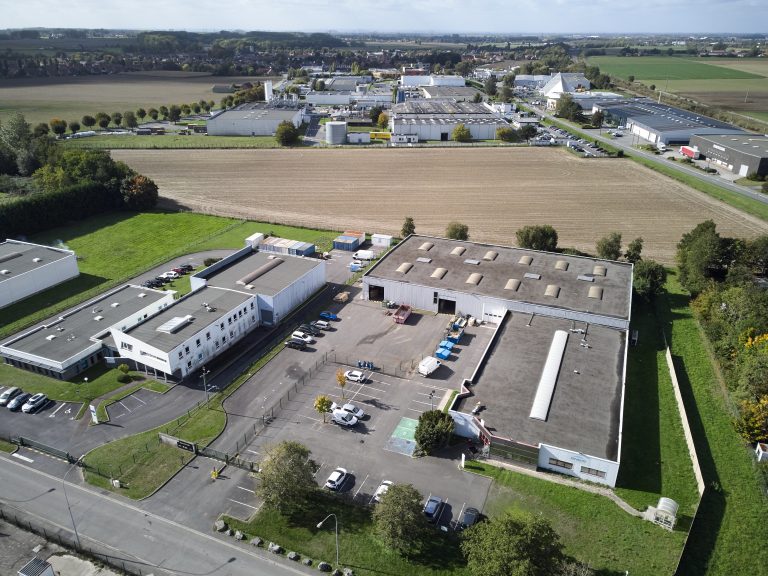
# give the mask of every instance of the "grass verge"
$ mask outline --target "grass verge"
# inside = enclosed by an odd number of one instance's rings
[[[107,409],[110,405],[125,398],[138,390],[143,388],[158,393],[163,394],[172,388],[168,385],[154,380],[147,380],[136,384],[100,402],[97,408],[97,416],[100,423],[107,422],[110,420]]]
[[[752,543],[768,541],[768,524],[765,520],[767,500],[761,493],[761,483],[752,459],[733,427],[724,395],[718,381],[712,358],[705,344],[703,333],[689,306],[689,297],[679,284],[676,274],[671,273],[667,282],[668,297],[661,310],[677,371],[704,477],[708,487],[693,526],[679,572],[681,576],[706,574],[712,576],[739,574],[764,574],[768,565],[768,549],[764,546],[755,547]]]
[[[0,439],[0,451],[10,453],[14,452],[17,448],[17,446],[13,444],[2,439]]]
[[[318,529],[316,524],[331,512],[337,514],[339,534],[339,557],[341,565],[353,568],[356,574],[364,575],[399,574],[436,576],[443,575],[459,576],[469,574],[455,537],[435,531],[434,536],[426,538],[426,546],[420,554],[410,558],[405,558],[381,545],[374,535],[370,508],[347,503],[331,495],[320,493],[308,503],[303,513],[287,517],[263,507],[248,523],[228,516],[223,519],[234,529],[240,529],[250,537],[258,536],[267,541],[274,541],[287,550],[296,551],[305,557],[334,564],[336,555],[334,524],[330,520]]]

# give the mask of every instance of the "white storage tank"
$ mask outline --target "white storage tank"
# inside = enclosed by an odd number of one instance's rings
[[[346,143],[347,135],[347,126],[346,122],[332,121],[325,124],[326,134],[326,143],[332,145],[342,145]]]

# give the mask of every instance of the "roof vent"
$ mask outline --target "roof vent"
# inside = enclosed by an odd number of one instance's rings
[[[593,268],[593,275],[596,276],[601,276],[605,277],[607,273],[607,269],[606,266],[600,265],[595,265]]]
[[[100,315],[98,315],[94,317],[95,322],[96,321],[100,321],[103,320],[104,317]]]
[[[430,258],[424,257],[420,257],[416,259],[417,262],[424,263],[431,263],[432,259]]]
[[[524,255],[519,259],[518,263],[521,264],[530,266],[533,260],[533,256]]]
[[[551,285],[548,285],[545,291],[545,296],[556,298],[559,296],[560,288],[559,286],[549,284]]]
[[[598,286],[591,286],[589,289],[588,293],[588,297],[601,300],[602,298],[603,292],[603,288]]]
[[[7,269],[2,269],[4,270],[0,270],[0,274],[5,275],[9,275],[10,273],[11,272]]]
[[[137,295],[138,298],[144,298],[146,297],[146,293],[143,292]]]
[[[567,271],[569,264],[567,261],[562,260],[558,260],[555,265],[555,269],[562,271]]]
[[[171,334],[175,333],[187,325],[191,323],[194,317],[190,315],[188,315],[181,317],[175,317],[169,320],[157,328],[157,331],[164,332]]]
[[[451,253],[452,255],[461,256],[466,251],[466,247],[458,246],[452,249]]]
[[[472,273],[464,283],[478,285],[481,280],[482,280],[483,276],[482,274],[478,273]]]
[[[480,263],[480,261],[475,259],[465,259],[464,262],[466,264],[475,265],[479,265]]]
[[[51,334],[51,335],[46,336],[46,340],[49,341],[50,341],[54,340],[57,336],[55,334]]]
[[[517,291],[521,285],[521,281],[518,279],[509,279],[506,284],[504,289],[507,290]]]
[[[395,270],[400,273],[405,274],[412,268],[413,264],[408,262],[404,262]]]
[[[42,262],[42,258],[38,257],[34,257],[36,258],[33,258],[33,262],[36,263]]]
[[[488,261],[492,261],[496,259],[498,255],[498,252],[494,251],[487,251],[482,259]]]
[[[448,270],[445,268],[437,268],[432,272],[431,276],[432,278],[441,279],[445,276]]]
[[[584,275],[584,274],[577,276],[577,280],[589,282],[594,282],[594,276],[589,274]]]
[[[120,306],[120,303],[118,302],[114,302],[109,305],[113,308],[116,308]]]
[[[433,248],[434,244],[430,242],[425,242],[420,245],[419,250],[426,251],[428,251]]]
[[[523,278],[538,280],[541,278],[541,275],[536,273],[525,273]]]

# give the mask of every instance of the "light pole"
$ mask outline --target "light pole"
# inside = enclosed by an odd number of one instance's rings
[[[203,380],[203,384],[205,393],[206,395],[206,404],[208,404],[209,400],[209,392],[208,392],[206,376],[211,372],[204,367],[203,367],[201,372],[201,376],[200,376]]]
[[[76,550],[80,550],[81,548],[79,537],[76,527],[75,521],[73,515],[68,498],[66,487],[66,478],[72,470],[76,467],[80,460],[81,459],[77,459],[72,465],[65,474],[62,479],[62,486],[65,498],[66,503],[72,524],[75,537],[76,546]]]
[[[338,528],[338,521],[336,515],[332,513],[326,516],[322,521],[317,524],[317,529],[321,528],[323,524],[326,520],[332,516],[334,517],[335,525],[336,550],[336,566],[339,566],[339,551]]]
[[[434,410],[433,401],[435,390],[432,390],[429,395],[430,401],[431,410]]]

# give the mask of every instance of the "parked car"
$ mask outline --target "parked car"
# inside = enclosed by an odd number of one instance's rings
[[[28,399],[25,404],[23,404],[21,408],[22,412],[27,413],[33,413],[38,411],[48,404],[48,397],[43,393],[37,393]]]
[[[364,373],[360,371],[356,370],[349,370],[344,373],[346,380],[362,383],[364,383],[366,380]]]
[[[393,481],[383,480],[375,492],[373,497],[373,501],[377,503],[381,501],[382,497],[388,492],[389,488],[393,485]]]
[[[171,270],[164,273],[160,275],[162,277],[167,279],[174,280],[180,278],[180,276],[178,273]]]
[[[291,338],[304,341],[307,345],[313,342],[313,337],[308,334],[299,330],[298,330],[291,333]]]
[[[22,393],[17,395],[13,398],[7,403],[7,408],[12,411],[17,411],[21,409],[23,405],[28,401],[32,394],[26,393]]]
[[[441,514],[443,506],[443,502],[442,499],[436,496],[430,495],[425,504],[423,510],[423,512],[429,523],[435,523]]]
[[[186,274],[187,272],[186,270],[180,267],[176,267],[178,268],[173,268],[172,271],[173,272],[181,276],[182,275]]]
[[[164,285],[171,282],[171,279],[164,276],[157,276],[154,280],[160,284],[160,285]]]
[[[321,330],[330,330],[331,326],[330,325],[327,321],[323,320],[317,320],[311,323],[313,324],[311,325]]]
[[[473,507],[469,507],[465,509],[457,527],[460,531],[461,530],[468,528],[472,526],[478,522],[481,516],[479,510]]]
[[[285,342],[285,347],[300,350],[304,350],[308,347],[305,341],[292,338]]]
[[[18,387],[10,387],[2,392],[0,395],[0,406],[5,406],[12,400],[24,391]]]
[[[321,332],[321,330],[309,324],[301,324],[298,329],[299,330],[310,335],[315,336],[319,335]]]
[[[346,427],[354,427],[358,422],[358,418],[352,414],[346,411],[342,410],[336,410],[332,412],[331,419],[333,423]]]
[[[338,410],[341,410],[353,415],[359,420],[363,419],[365,416],[365,412],[361,409],[351,403],[346,403],[341,406],[338,405],[334,402],[331,407],[331,411],[334,412]]]
[[[340,319],[337,315],[329,311],[324,311],[320,312],[319,317],[324,320],[335,321],[339,321]]]
[[[328,479],[325,484],[325,488],[327,488],[333,491],[337,491],[340,490],[347,478],[348,474],[345,468],[337,467],[330,475]]]
[[[188,264],[182,264],[178,267],[188,272],[190,272],[195,269],[194,268],[192,265]]]

